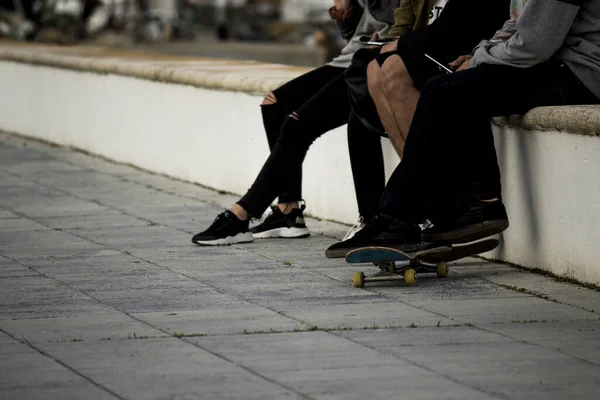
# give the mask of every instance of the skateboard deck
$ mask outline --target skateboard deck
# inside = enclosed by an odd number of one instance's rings
[[[392,262],[411,261],[427,255],[431,255],[439,253],[446,253],[450,252],[452,248],[449,246],[443,246],[415,252],[405,252],[391,247],[374,246],[370,247],[359,248],[351,251],[345,257],[346,262],[351,263],[369,263]]]
[[[354,287],[363,288],[366,281],[375,281],[404,280],[407,285],[415,285],[417,272],[422,273],[437,273],[438,277],[446,277],[448,273],[447,262],[455,261],[467,257],[493,250],[500,242],[496,239],[487,239],[485,240],[463,245],[450,247],[438,247],[418,252],[408,253],[390,247],[367,247],[353,250],[346,255],[346,262],[351,263],[373,263],[381,269],[378,273],[368,276],[361,272],[354,273],[353,280]],[[395,262],[409,261],[410,264],[403,266],[396,266]]]

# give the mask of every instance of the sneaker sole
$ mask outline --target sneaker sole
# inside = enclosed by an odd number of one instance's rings
[[[344,249],[326,250],[325,254],[326,258],[333,259],[341,258],[345,258],[347,254],[351,251],[355,249],[356,248],[347,248],[349,249]]]
[[[235,236],[229,236],[225,238],[208,241],[194,241],[195,244],[207,246],[219,246],[235,244],[240,243],[248,243],[254,241],[253,233],[247,232],[245,233],[240,233]]]
[[[352,247],[352,248],[329,250],[326,250],[325,255],[326,257],[331,259],[346,258],[348,253],[357,249],[361,247]],[[433,253],[446,252],[451,250],[451,247],[435,247],[435,248],[418,251],[419,255],[425,255]],[[383,248],[387,249],[394,248],[394,246],[363,246],[366,247],[379,248]]]
[[[307,228],[294,228],[277,228],[262,232],[253,234],[254,238],[260,239],[271,238],[305,238],[311,235]]]
[[[459,244],[463,243],[467,243],[493,236],[502,232],[509,227],[509,221],[507,220],[495,220],[487,221],[462,228],[437,234],[422,234],[422,240],[428,242],[447,242]]]

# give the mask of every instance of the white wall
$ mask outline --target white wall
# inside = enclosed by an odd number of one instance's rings
[[[494,252],[494,257],[530,267],[548,270],[555,274],[586,282],[600,283],[600,230],[598,226],[600,221],[600,139],[596,136],[578,135],[561,132],[524,131],[519,129],[495,127],[495,139],[502,173],[503,195],[511,225],[503,236],[503,245]]]

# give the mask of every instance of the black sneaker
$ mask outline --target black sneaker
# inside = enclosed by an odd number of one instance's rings
[[[300,208],[294,209],[288,214],[284,214],[277,206],[273,206],[271,214],[267,216],[265,220],[260,224],[250,229],[255,238],[304,238],[310,236],[310,233],[305,224],[303,213],[305,207],[303,204]]]
[[[337,243],[331,246],[327,249],[325,254],[327,258],[344,258],[348,252],[355,249],[364,247],[375,246],[392,247],[405,252],[410,252],[423,250],[420,237],[421,233],[420,227],[407,224],[392,218],[385,216],[377,216],[353,236],[349,239]]]
[[[242,221],[237,218],[237,216],[228,210],[218,215],[212,225],[206,230],[197,234],[192,238],[192,242],[199,245],[228,245],[238,243],[252,242],[254,239],[252,233],[248,230],[249,220]]]
[[[432,220],[434,227],[423,230],[422,236],[422,240],[427,242],[466,243],[474,241],[498,234],[507,229],[509,225],[509,221],[507,215],[506,210],[501,200],[485,202],[480,199],[473,199],[468,206],[465,211],[460,212],[458,216],[449,221]]]

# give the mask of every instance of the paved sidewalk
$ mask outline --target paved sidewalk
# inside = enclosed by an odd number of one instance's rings
[[[0,133],[0,399],[397,399],[597,399],[600,388],[600,292],[477,259],[462,260],[446,280],[422,276],[415,288],[397,284],[354,289],[350,281],[356,266],[324,258],[324,249],[344,233],[345,226],[309,220],[315,234],[304,240],[265,240],[231,247],[203,248],[190,244],[191,234],[206,226],[232,197],[79,153]]]

